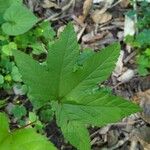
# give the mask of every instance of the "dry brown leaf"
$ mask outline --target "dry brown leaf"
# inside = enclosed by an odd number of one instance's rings
[[[142,111],[141,116],[143,119],[144,120],[149,123],[150,123],[150,88],[149,90],[145,90],[147,91],[137,93],[137,97],[139,98],[141,108],[143,109],[143,113]]]
[[[139,105],[140,103],[140,98],[136,95],[135,94],[132,98],[133,103],[134,103]]]
[[[123,0],[120,2],[120,6],[123,8],[126,8],[130,3],[130,1],[128,0]]]
[[[85,0],[83,7],[83,13],[84,17],[88,17],[86,16],[88,15],[90,10],[92,6],[93,0]]]
[[[83,5],[83,15],[81,16],[79,16],[79,19],[82,21],[80,22],[84,22],[84,21],[88,15],[92,6],[93,2],[93,0],[85,0],[84,4]]]
[[[115,70],[114,70],[113,74],[115,77],[119,77],[123,71],[123,67],[124,63],[123,65],[124,52],[122,49],[120,52],[120,55],[116,64]]]
[[[93,21],[97,24],[102,24],[107,22],[111,20],[112,19],[112,15],[111,14],[107,12],[103,12],[102,10],[95,10],[92,15],[92,17]]]

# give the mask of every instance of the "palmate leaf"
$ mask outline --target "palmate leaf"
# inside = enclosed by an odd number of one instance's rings
[[[42,150],[40,149],[47,150],[56,150],[56,149],[53,145],[53,144],[48,141],[45,137],[40,135],[36,133],[34,129],[30,128],[24,129],[19,129],[15,131],[11,132],[10,133],[9,128],[8,119],[5,114],[0,113],[0,123],[1,121],[0,128],[0,149],[3,150],[22,150]]]
[[[76,147],[80,150],[90,149],[89,146],[89,138],[87,138],[86,125],[92,125],[101,126],[113,122],[117,121],[125,116],[126,116],[139,110],[137,106],[127,101],[115,96],[109,95],[103,91],[97,91],[93,90],[97,87],[97,84],[101,83],[109,77],[115,66],[115,62],[116,62],[119,55],[120,45],[116,43],[109,46],[94,54],[88,56],[86,59],[84,57],[84,62],[81,67],[75,70],[74,69],[79,59],[79,46],[77,42],[76,35],[71,24],[69,24],[65,29],[58,40],[55,41],[53,45],[51,45],[48,53],[47,62],[47,69],[39,65],[36,61],[31,59],[28,55],[18,51],[14,51],[15,60],[19,68],[23,78],[23,81],[29,86],[30,90],[30,94],[38,100],[33,101],[37,104],[39,100],[44,100],[39,103],[45,105],[45,102],[51,101],[53,109],[55,110],[56,119],[58,124],[65,136],[70,142],[70,143]],[[79,134],[80,132],[84,133],[80,135],[76,135],[75,133]],[[87,143],[87,148],[84,147],[85,143]],[[73,132],[72,126],[74,126],[74,130]],[[81,140],[85,136],[85,140]]]
[[[17,35],[22,34],[26,32],[30,29],[36,24],[38,20],[31,11],[21,4],[19,3],[15,3],[13,4],[5,11],[4,16],[3,15],[5,21],[2,25],[2,28],[5,33],[9,35]]]

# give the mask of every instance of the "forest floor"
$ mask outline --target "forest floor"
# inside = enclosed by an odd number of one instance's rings
[[[90,48],[97,51],[106,46],[114,42],[119,41],[121,44],[121,49],[120,56],[116,65],[116,67],[110,78],[103,84],[113,90],[113,93],[116,95],[124,97],[124,98],[140,105],[143,109],[143,113],[139,113],[133,114],[119,122],[114,124],[110,124],[106,126],[100,128],[94,127],[89,129],[91,140],[92,150],[149,150],[150,148],[150,89],[150,76],[148,75],[143,77],[138,74],[137,71],[136,57],[137,53],[135,49],[124,43],[125,32],[129,32],[127,28],[130,28],[130,24],[126,24],[125,14],[132,8],[128,0],[117,1],[113,0],[106,1],[106,0],[61,0],[63,1],[55,0],[25,0],[25,3],[28,7],[30,9],[43,20],[49,20],[57,33],[59,35],[64,28],[67,22],[72,21],[78,36],[78,40],[82,47],[83,48]],[[59,129],[54,121],[53,121],[47,125],[45,130],[48,138],[61,150],[73,150],[74,148],[65,141]],[[14,100],[18,97],[11,92],[10,93],[1,90],[0,99],[8,99],[8,104],[3,108],[9,115],[9,110]],[[21,96],[18,98],[24,101],[24,105],[28,110],[32,110],[32,106],[25,96]],[[18,124],[12,123],[12,128]]]

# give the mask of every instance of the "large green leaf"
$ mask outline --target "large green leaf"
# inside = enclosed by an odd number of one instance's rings
[[[31,11],[21,4],[17,3],[15,3],[11,5],[5,12],[3,18],[4,16],[5,23],[3,23],[2,28],[5,33],[9,35],[17,35],[22,34],[26,32],[30,29],[36,24],[38,20]]]
[[[0,114],[0,122],[1,120],[0,129],[0,150],[21,150],[42,150],[40,149],[47,150],[56,150],[56,149],[45,137],[40,135],[36,133],[34,129],[30,128],[24,129],[19,129],[15,131],[11,132],[9,130],[9,126],[7,116],[1,113]]]
[[[61,128],[64,133],[65,137],[76,147],[81,150],[85,149],[83,146],[86,142],[89,146],[88,137],[83,142],[81,139],[87,133],[82,125],[86,124],[90,124],[100,126],[113,122],[117,121],[125,116],[135,112],[139,110],[137,106],[127,101],[115,96],[109,95],[103,91],[95,91],[98,87],[97,85],[103,82],[109,77],[115,66],[115,62],[116,62],[119,55],[120,45],[116,43],[109,46],[94,54],[87,55],[89,56],[81,62],[80,67],[77,67],[77,64],[82,58],[79,59],[79,47],[77,42],[76,35],[71,24],[69,24],[61,35],[59,39],[54,42],[50,47],[48,54],[47,63],[47,67],[43,67],[34,60],[33,60],[27,55],[23,53],[18,51],[14,51],[15,60],[18,66],[23,77],[23,81],[31,88],[29,90],[31,95],[36,98],[35,103],[39,103],[38,99],[40,100],[41,106],[45,104],[49,100],[51,100],[52,106],[55,112],[57,123]],[[76,135],[73,131],[72,125],[75,127],[75,132],[79,134],[82,130],[84,135]],[[81,145],[77,142],[78,138],[81,142]],[[85,148],[89,149],[88,146]],[[79,126],[76,124],[79,123]]]

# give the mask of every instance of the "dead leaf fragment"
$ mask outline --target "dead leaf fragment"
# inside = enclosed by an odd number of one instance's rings
[[[130,81],[134,76],[135,75],[135,71],[131,69],[129,69],[123,73],[118,79],[118,81],[122,82],[120,83],[125,83]]]
[[[120,52],[120,55],[116,64],[115,71],[114,69],[113,75],[116,77],[120,76],[123,70],[123,64],[124,52],[122,49]]]
[[[120,2],[120,6],[123,8],[126,8],[130,3],[130,1],[128,0],[123,0]]]
[[[50,1],[51,0],[44,0],[44,4],[42,4],[42,7],[45,8],[52,8],[53,7],[59,9],[60,7],[56,4],[55,3]]]
[[[108,33],[106,32],[104,32],[97,34],[94,35],[91,31],[91,33],[86,34],[82,37],[82,41],[85,43],[95,43],[93,42],[98,41],[105,37]]]
[[[93,2],[93,0],[85,0],[84,4],[83,5],[83,12],[82,16],[79,16],[79,19],[82,21],[80,22],[84,22],[84,21],[88,15],[92,6]]]
[[[83,7],[83,14],[85,18],[87,15],[88,15],[92,5],[93,0],[85,0]]]
[[[131,35],[131,36],[135,34],[136,31],[135,26],[135,21],[126,15],[125,17],[124,30],[124,37],[128,36],[126,35]]]
[[[92,17],[93,21],[97,24],[102,24],[107,22],[111,20],[112,19],[112,15],[111,14],[107,12],[103,12],[102,10],[95,10],[92,15]]]
[[[138,98],[139,96],[140,101],[140,105],[143,110],[143,113],[142,111],[141,116],[143,119],[144,120],[149,123],[150,123],[150,88],[149,90],[145,90],[147,91],[137,93]]]

